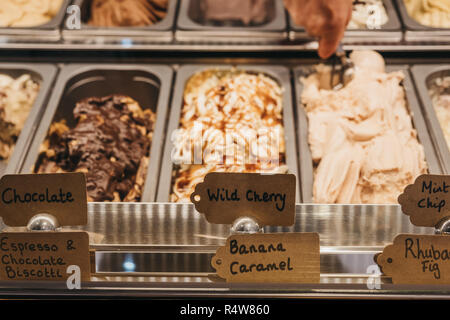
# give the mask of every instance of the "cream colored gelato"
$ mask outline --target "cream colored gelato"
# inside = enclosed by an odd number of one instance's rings
[[[403,0],[407,9],[409,15],[413,18],[418,22],[424,25],[432,27],[443,28],[450,28],[450,0]]]
[[[14,79],[9,76],[0,74],[0,159],[3,160],[8,159],[12,153],[17,139],[24,125],[39,90],[39,85],[32,80],[30,76],[26,74],[16,79]]]
[[[0,11],[0,27],[35,27],[47,23],[58,13],[62,6],[63,0],[1,0]]]
[[[353,2],[352,17],[347,27],[349,29],[379,29],[383,25],[388,22],[388,18],[387,13],[382,0],[354,0]]]
[[[430,90],[430,94],[432,97],[433,105],[438,119],[445,137],[449,151],[450,149],[450,94],[443,92],[450,90],[450,77],[446,77],[437,79],[434,87]]]
[[[250,172],[283,173],[288,172],[285,163],[285,150],[282,120],[282,90],[276,81],[262,74],[254,74],[233,70],[221,71],[209,70],[194,75],[187,83],[184,94],[184,103],[181,116],[180,128],[173,133],[172,138],[175,148],[172,153],[172,159],[176,166],[171,202],[189,201],[191,194],[198,183],[203,181],[205,175],[210,172]]]
[[[327,88],[330,70],[329,66],[317,65],[317,72],[302,80],[304,88],[301,98],[309,120],[309,143],[314,164],[314,180],[313,193],[314,201],[320,203],[397,203],[397,197],[407,185],[413,183],[417,176],[427,171],[423,147],[418,141],[407,106],[402,82],[404,75],[401,71],[386,73],[384,69],[384,60],[378,53],[371,51],[355,51],[350,57],[355,65],[354,78],[342,89],[335,91]]]

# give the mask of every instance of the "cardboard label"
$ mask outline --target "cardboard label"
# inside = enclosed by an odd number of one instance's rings
[[[414,184],[407,186],[402,194],[398,197],[403,213],[410,216],[411,223],[417,226],[434,227],[443,219],[450,216],[450,175],[421,175],[415,180]]]
[[[390,276],[394,284],[450,284],[450,236],[402,234],[396,237],[393,244],[386,247],[381,254],[376,256],[376,262],[380,267],[385,275]]]
[[[320,283],[320,250],[319,235],[316,233],[280,233],[273,234],[232,235],[227,239],[225,247],[220,247],[211,261],[211,265],[216,271],[218,276],[229,282],[241,282],[245,283],[249,282],[296,283]]]
[[[87,232],[10,232],[8,233],[0,233],[0,280],[40,280],[65,281],[73,273],[68,271],[69,266],[78,266],[81,271],[81,281],[90,281],[90,267],[89,238]]]
[[[205,176],[204,182],[197,185],[191,196],[191,200],[194,204],[197,211],[205,214],[208,222],[219,224],[232,224],[237,218],[245,216],[253,218],[261,225],[291,226],[294,222],[295,216],[295,204],[296,182],[295,175],[289,174],[272,174],[232,173],[210,173]]]
[[[85,174],[81,173],[65,173],[61,174],[37,174],[15,175],[6,175],[1,178],[0,183],[0,215],[3,219],[4,223],[9,226],[26,226],[30,219],[35,215],[41,213],[47,213],[53,215],[58,221],[61,226],[68,226],[83,225],[87,224],[87,200]]]

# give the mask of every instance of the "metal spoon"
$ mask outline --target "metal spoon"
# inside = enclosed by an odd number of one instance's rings
[[[341,44],[337,48],[335,55],[333,59],[332,68],[330,78],[330,87],[334,90],[338,90],[344,87],[348,82],[352,80],[354,73],[354,66],[352,61],[347,57],[345,52]]]

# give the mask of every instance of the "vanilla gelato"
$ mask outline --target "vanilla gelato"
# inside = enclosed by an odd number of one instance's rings
[[[355,66],[353,79],[340,90],[329,90],[330,67],[322,65],[317,66],[317,72],[301,80],[304,86],[301,98],[309,120],[309,143],[314,164],[314,180],[313,193],[314,201],[318,203],[397,203],[397,198],[408,184],[412,184],[417,176],[427,172],[423,147],[418,141],[408,109],[402,82],[404,75],[401,71],[386,73],[383,59],[378,53],[371,51],[355,51],[350,56]]]
[[[197,184],[203,181],[205,175],[210,172],[250,172],[283,173],[288,172],[285,163],[285,150],[282,117],[282,90],[276,81],[263,74],[253,74],[235,70],[220,71],[216,70],[208,70],[196,74],[190,78],[185,87],[184,100],[179,128],[172,135],[171,139],[175,146],[172,155],[172,160],[176,166],[174,173],[174,180],[171,198],[173,202],[188,201]]]
[[[48,23],[60,10],[63,2],[63,0],[1,0],[0,11],[0,27],[34,27]]]
[[[403,0],[407,9],[409,15],[421,24],[432,27],[441,28],[450,28],[450,0]]]
[[[430,95],[431,95],[435,112],[440,124],[449,149],[450,151],[450,94],[444,92],[450,90],[450,77],[436,79],[434,86],[430,90]]]

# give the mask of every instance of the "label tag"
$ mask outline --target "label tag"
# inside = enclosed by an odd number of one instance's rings
[[[394,243],[385,247],[382,253],[376,256],[376,262],[380,267],[385,275],[390,276],[394,284],[450,284],[450,237],[446,235],[441,236],[429,235],[399,234],[394,240]]]
[[[250,217],[257,221],[261,225],[291,226],[294,222],[295,216],[295,204],[296,182],[295,175],[289,174],[266,174],[244,173],[218,173],[210,173],[205,176],[204,182],[197,184],[195,190],[191,195],[191,200],[194,204],[197,211],[205,214],[207,221],[211,223],[222,224],[232,224],[237,218],[245,216]]]
[[[320,246],[319,235],[315,233],[278,233],[271,234],[232,235],[227,239],[225,247],[220,247],[211,261],[211,265],[216,271],[218,276],[229,282],[242,282],[303,283],[320,283]]]
[[[58,221],[61,226],[87,225],[87,200],[85,175],[82,173],[63,173],[61,174],[41,174],[7,175],[3,176],[0,181],[0,215],[6,225],[14,227],[19,226],[26,226],[30,219],[35,215],[41,213],[47,213],[53,215]]]
[[[90,269],[89,238],[86,232],[63,232],[16,232],[0,233],[0,280],[38,280],[65,281],[73,274],[70,270],[81,270],[81,281],[90,281]]]
[[[412,185],[407,186],[402,194],[398,198],[398,202],[400,203],[403,213],[410,216],[411,223],[417,226],[430,227],[434,227],[444,218],[450,216],[450,175],[427,175],[429,174],[419,176]]]

